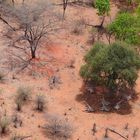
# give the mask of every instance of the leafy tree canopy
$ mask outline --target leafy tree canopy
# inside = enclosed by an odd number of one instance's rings
[[[132,44],[136,44],[140,43],[139,41],[140,41],[139,35],[140,27],[139,29],[140,24],[139,24],[137,16],[135,16],[129,13],[120,13],[116,18],[107,28],[110,34],[112,34],[116,37],[115,38],[126,42],[127,43]]]
[[[95,2],[95,6],[97,9],[98,10],[98,14],[103,16],[104,14],[108,14],[108,13],[110,10],[110,1],[108,0],[96,0]]]
[[[84,80],[88,81],[92,81],[98,85],[105,85],[108,89],[113,90],[119,89],[122,88],[132,88],[135,84],[136,78],[137,80],[138,75],[137,73],[140,67],[140,58],[138,54],[132,49],[132,47],[125,45],[127,44],[119,43],[114,43],[110,45],[106,45],[101,43],[96,43],[93,48],[89,51],[85,57],[85,60],[86,64],[81,67],[80,74],[83,78]]]

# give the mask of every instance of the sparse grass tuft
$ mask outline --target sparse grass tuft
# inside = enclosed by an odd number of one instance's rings
[[[85,20],[82,18],[80,19],[76,21],[75,21],[72,32],[73,33],[77,35],[79,35],[83,33],[83,30],[85,26]]]
[[[17,91],[17,93],[15,97],[15,102],[17,106],[17,111],[21,111],[22,107],[25,102],[30,100],[31,96],[31,88],[27,87],[19,87]]]
[[[17,107],[17,111],[21,111],[22,109],[23,104],[23,100],[19,99],[21,98],[16,98],[15,101]]]
[[[0,71],[0,82],[3,83],[5,82],[5,78],[7,76],[3,73],[5,72]]]
[[[14,124],[15,129],[16,128],[21,127],[23,123],[21,117],[19,115],[15,114],[14,113],[12,117],[12,121]]]
[[[52,117],[54,118],[51,118],[45,126],[46,127],[42,127],[45,129],[46,135],[50,137],[51,139],[58,140],[66,140],[70,138],[71,138],[73,130],[71,125],[67,122],[64,120],[57,117]]]
[[[10,121],[8,117],[6,116],[2,116],[0,119],[0,133],[2,134],[6,134],[8,130],[9,124],[10,126]]]
[[[26,139],[32,137],[30,136],[23,136],[18,134],[14,134],[11,138],[10,140],[21,140]]]
[[[46,102],[46,97],[44,95],[40,94],[36,96],[36,101],[35,99],[36,104],[36,108],[37,110],[42,112],[42,110],[43,112],[46,106],[47,100]]]
[[[29,100],[31,96],[31,94],[32,92],[30,87],[19,87],[17,91],[17,98],[24,102]]]
[[[14,134],[11,138],[10,140],[21,140],[22,137],[20,135]]]

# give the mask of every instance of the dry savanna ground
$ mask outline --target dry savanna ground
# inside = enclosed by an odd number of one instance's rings
[[[0,49],[1,68],[4,69],[6,74],[4,82],[0,84],[0,115],[5,114],[10,118],[10,122],[9,129],[6,135],[2,135],[0,139],[5,140],[9,140],[15,134],[25,136],[30,136],[27,140],[40,140],[59,139],[59,138],[49,137],[45,131],[43,127],[48,122],[50,118],[60,118],[70,124],[70,126],[72,129],[72,135],[71,140],[123,140],[123,138],[117,134],[108,131],[109,138],[104,138],[106,128],[112,129],[130,140],[140,140],[140,131],[138,130],[140,127],[140,97],[134,102],[130,102],[132,108],[132,112],[124,115],[117,113],[106,113],[102,112],[96,113],[88,113],[85,111],[86,107],[84,101],[79,99],[79,96],[82,94],[81,89],[83,83],[82,79],[79,75],[79,70],[83,62],[83,57],[86,53],[92,46],[88,41],[91,34],[91,26],[82,26],[79,34],[74,33],[73,29],[76,28],[75,23],[79,20],[83,20],[91,24],[95,25],[100,23],[100,19],[98,15],[96,10],[92,7],[77,5],[71,4],[73,5],[69,5],[66,11],[65,20],[59,24],[61,25],[61,29],[57,31],[55,35],[51,34],[48,39],[44,39],[41,48],[39,48],[37,55],[37,59],[34,60],[33,64],[26,69],[17,73],[13,70],[9,70],[9,65],[13,62],[4,61],[5,57],[8,57],[7,52],[7,42],[3,36],[4,28],[8,27],[2,22],[0,22]],[[31,97],[27,103],[23,106],[21,111],[16,111],[15,97],[18,87],[22,87],[20,86],[30,87],[32,91]],[[36,106],[35,99],[38,94],[43,95],[47,103],[45,108],[43,112],[36,111]],[[115,4],[111,3],[111,7],[110,16],[106,17],[105,24],[106,24],[112,20],[116,16],[118,9]],[[15,127],[15,123],[11,120],[16,114],[22,122],[22,124]],[[138,93],[140,90],[140,78],[138,78],[137,83],[135,88]],[[50,77],[55,76],[57,79],[54,85],[50,84]],[[57,5],[56,8],[62,15],[62,5]],[[94,135],[92,130],[95,123],[96,125],[96,132]],[[101,41],[107,42],[105,37],[103,36]],[[137,133],[135,137],[134,135],[135,131]],[[59,1],[54,1],[59,3]]]

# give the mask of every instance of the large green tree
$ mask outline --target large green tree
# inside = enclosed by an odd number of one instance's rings
[[[139,33],[140,29],[139,26],[140,26],[138,21],[139,21],[137,17],[138,16],[135,16],[129,13],[120,13],[113,22],[109,25],[108,25],[107,29],[109,33],[110,34],[114,35],[116,39],[127,42],[127,43],[132,44],[136,44],[140,43]]]
[[[86,82],[87,81],[93,81],[95,84],[100,85],[105,85],[109,90],[114,92],[118,90],[118,89],[131,88],[131,89],[134,87],[136,80],[138,76],[138,71],[140,67],[140,58],[138,54],[134,51],[132,47],[125,45],[127,44],[121,43],[115,43],[108,45],[107,45],[99,43],[97,44],[95,44],[93,48],[89,51],[85,57],[85,62],[87,63],[81,67],[80,74]]]

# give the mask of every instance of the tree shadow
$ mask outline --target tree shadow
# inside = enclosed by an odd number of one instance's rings
[[[132,102],[136,101],[138,97],[136,92],[134,90],[126,89],[125,90],[118,93],[112,94],[107,91],[105,87],[98,86],[94,86],[93,87],[94,83],[84,83],[82,86],[81,90],[81,94],[77,95],[76,98],[77,101],[83,103],[87,106],[92,108],[94,110],[93,113],[115,113],[119,114],[124,115],[130,114],[132,111],[132,106],[130,105],[130,101]],[[103,110],[103,106],[102,102],[104,102],[105,103],[108,110]]]

